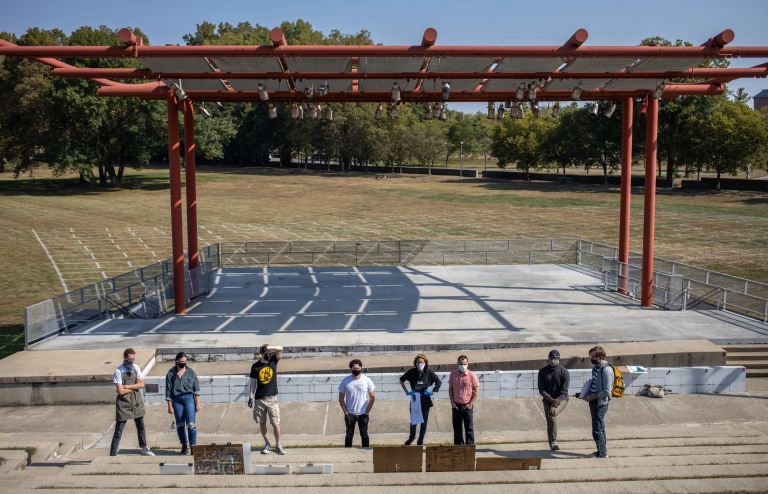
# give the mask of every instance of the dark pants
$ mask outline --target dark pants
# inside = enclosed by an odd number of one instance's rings
[[[426,407],[422,406],[423,423],[420,426],[419,434],[417,442],[417,445],[423,445],[424,439],[426,433],[428,422],[429,412],[432,407]],[[409,445],[414,441],[416,430],[418,424],[411,424],[410,427],[409,439],[405,443]]]
[[[461,445],[466,444],[469,445],[474,444],[473,413],[473,409],[468,409],[466,405],[456,403],[457,409],[452,409],[452,422],[454,434],[454,445]],[[466,443],[462,435],[462,425],[466,438]]]
[[[110,456],[116,456],[123,431],[127,421],[117,421],[115,425],[115,429],[111,445]],[[142,448],[146,447],[146,432],[143,417],[134,419],[138,435],[139,447]]]
[[[352,447],[356,423],[358,426],[362,443],[362,447],[366,448],[369,447],[369,436],[368,432],[369,416],[365,414],[356,415],[348,414],[345,417],[346,430],[345,441],[345,447]]]
[[[565,400],[561,400],[559,406],[555,410],[555,416],[550,415],[553,408],[550,402],[544,400],[543,402],[545,418],[547,423],[547,431],[550,447],[556,443],[558,430],[557,421],[557,417],[566,407],[569,401]]]
[[[592,422],[592,434],[597,446],[598,457],[602,458],[607,457],[607,440],[605,428],[605,417],[608,410],[608,403],[598,407],[598,400],[589,402]]]

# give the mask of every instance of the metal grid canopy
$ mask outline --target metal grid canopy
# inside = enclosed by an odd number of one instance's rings
[[[219,69],[224,72],[283,72],[283,68],[278,58],[274,57],[213,57],[212,60]]]
[[[570,72],[587,72],[606,73],[619,71],[634,63],[637,59],[625,58],[580,58],[572,61],[565,66],[561,71],[565,73]]]
[[[461,72],[487,72],[495,61],[495,58],[481,58],[459,57],[432,57],[427,68],[427,72],[434,73]]]
[[[615,79],[607,84],[602,89],[607,91],[620,90],[653,90],[664,80],[650,79]]]
[[[495,67],[494,72],[532,72],[536,73],[553,72],[565,63],[559,58],[516,58],[506,57]]]
[[[177,58],[165,57],[141,58],[138,61],[154,72],[158,73],[169,72],[213,72],[213,69],[205,58],[201,57],[179,57]]]
[[[222,80],[216,79],[163,79],[163,82],[170,88],[174,82],[185,91],[228,91],[227,87]]]
[[[482,89],[484,91],[516,91],[522,81],[527,88],[530,83],[539,80],[534,78],[535,79],[489,79],[484,85]]]
[[[424,57],[364,57],[359,59],[358,66],[358,72],[364,73],[387,72],[408,72],[412,73],[419,72],[424,62]]]
[[[689,59],[687,58],[673,58],[669,59],[644,59],[640,61],[633,66],[627,69],[628,72],[669,72],[667,71],[676,72],[689,69],[696,66],[704,61],[706,59],[698,58]]]
[[[390,91],[393,85],[394,80],[376,79],[359,79],[358,82],[359,91],[363,92],[368,91]],[[413,91],[416,87],[417,79],[412,79],[408,80],[404,79],[398,79],[397,81],[402,91]]]
[[[587,91],[595,90],[599,88],[609,81],[611,79],[584,79],[582,80],[566,79],[561,80],[557,79],[551,79],[542,90],[545,91],[571,91],[581,82],[581,89]]]
[[[260,82],[269,91],[290,91],[290,88],[286,79],[277,80],[275,79],[233,79],[228,81],[233,90],[238,91],[258,91],[258,86]]]
[[[351,68],[351,58],[325,57],[297,57],[286,59],[288,69],[292,72],[349,72]]]

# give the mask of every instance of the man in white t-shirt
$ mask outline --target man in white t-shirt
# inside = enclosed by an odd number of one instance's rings
[[[351,375],[346,377],[339,386],[339,401],[341,408],[345,415],[346,432],[345,441],[345,447],[351,447],[356,423],[359,428],[363,448],[369,447],[369,437],[368,432],[369,414],[375,401],[375,387],[372,381],[362,374],[362,363],[359,359],[355,359],[350,362]]]
[[[144,423],[145,410],[141,391],[144,387],[144,376],[135,361],[135,352],[131,347],[124,351],[124,361],[115,371],[113,375],[113,383],[116,387],[116,423],[110,450],[110,456],[116,456],[123,431],[128,420],[133,420],[136,426],[141,454],[145,456],[154,456],[146,442],[146,431]]]

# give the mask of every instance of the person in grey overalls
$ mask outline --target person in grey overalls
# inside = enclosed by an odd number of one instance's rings
[[[124,351],[124,360],[122,365],[115,370],[113,377],[113,382],[117,388],[115,429],[111,445],[110,456],[116,456],[123,431],[128,420],[134,420],[136,426],[141,454],[145,456],[154,456],[146,442],[146,431],[144,423],[145,408],[140,389],[144,389],[144,378],[138,366],[134,363],[135,353],[134,349],[129,348]]]

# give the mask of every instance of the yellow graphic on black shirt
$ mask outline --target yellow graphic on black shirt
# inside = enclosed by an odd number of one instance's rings
[[[270,383],[274,375],[273,370],[269,367],[263,367],[259,372],[258,377],[261,384],[265,385]]]

